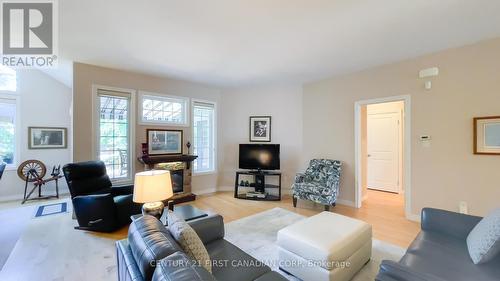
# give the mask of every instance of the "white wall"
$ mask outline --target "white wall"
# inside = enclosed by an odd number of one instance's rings
[[[41,71],[35,70],[17,70],[17,94],[21,98],[20,111],[20,123],[21,127],[18,132],[18,149],[20,149],[20,158],[17,164],[29,159],[36,159],[42,161],[47,167],[47,176],[52,170],[53,165],[61,165],[71,162],[71,119],[70,112],[72,97],[71,89]],[[63,127],[68,128],[68,149],[28,150],[28,127],[31,126]],[[24,188],[24,183],[17,175],[16,170],[7,170],[0,181],[0,201],[19,199],[23,198]],[[60,179],[60,192],[64,194],[68,192],[64,179]],[[44,189],[47,194],[55,192],[53,183],[49,183]]]
[[[282,180],[283,193],[290,192],[290,188],[296,173],[301,170],[300,159],[302,148],[302,86],[298,84],[280,84],[234,89],[227,89],[222,91],[220,111],[220,145],[222,149],[219,154],[222,159],[219,170],[219,190],[234,190],[235,172],[238,168],[238,144],[243,143],[249,143],[249,117],[257,115],[272,116],[271,143],[280,144]]]

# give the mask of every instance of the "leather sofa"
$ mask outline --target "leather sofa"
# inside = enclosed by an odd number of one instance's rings
[[[111,232],[131,222],[130,215],[141,214],[141,205],[133,202],[133,185],[123,186],[113,186],[106,172],[106,165],[101,161],[90,161],[85,162],[66,164],[63,168],[63,172],[70,192],[75,214],[79,225],[76,229],[105,232]]]
[[[469,233],[482,218],[480,217],[429,208],[424,208],[421,215],[421,231],[409,247],[405,254],[399,262],[389,261],[383,261],[380,266],[380,270],[375,281],[442,281],[446,280],[461,281],[487,281],[500,280],[500,255],[485,264],[474,265],[469,255],[466,240]]]
[[[212,274],[200,266],[196,266],[182,250],[170,234],[167,228],[158,220],[151,216],[142,216],[132,222],[129,229],[128,238],[116,242],[118,266],[118,281],[165,281],[169,280],[182,281],[205,280],[210,281],[214,280],[223,281],[287,281],[278,273],[273,271],[267,266],[250,256],[234,245],[224,239],[224,227],[223,218],[219,215],[212,215],[188,222],[199,236],[206,248],[212,261]]]

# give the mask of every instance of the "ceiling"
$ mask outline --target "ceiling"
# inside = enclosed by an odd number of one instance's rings
[[[172,77],[219,86],[241,86],[274,82],[292,81],[300,83],[359,70],[500,36],[500,1],[496,0],[377,0],[150,0],[146,1],[130,0],[59,0],[60,17],[59,46],[60,57],[66,61],[75,61],[155,75]]]

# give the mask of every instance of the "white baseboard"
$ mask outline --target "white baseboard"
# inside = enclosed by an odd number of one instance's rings
[[[410,214],[406,215],[406,218],[409,220],[416,222],[421,222],[421,216],[416,214]]]
[[[337,204],[344,205],[352,207],[355,207],[355,203],[353,201],[341,199],[337,199],[336,202]]]
[[[23,200],[23,194],[13,194],[15,195],[4,196],[0,196],[0,202],[4,202],[21,201]],[[59,196],[61,197],[62,196],[68,195],[70,194],[69,191],[65,191],[63,192],[59,192]],[[31,198],[36,198],[37,195],[33,195],[35,196]]]
[[[214,187],[210,188],[204,188],[193,190],[192,192],[197,195],[201,195],[214,193],[218,190]]]

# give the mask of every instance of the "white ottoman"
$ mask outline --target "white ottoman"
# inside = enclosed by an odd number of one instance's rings
[[[278,231],[277,243],[279,247],[279,262],[280,268],[305,281],[348,281],[371,259],[372,241],[372,226],[362,221],[329,212],[322,213],[300,221]]]

